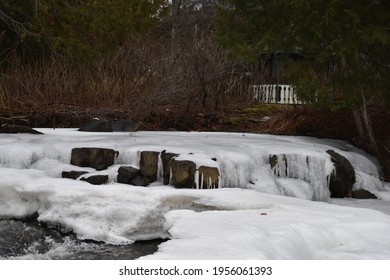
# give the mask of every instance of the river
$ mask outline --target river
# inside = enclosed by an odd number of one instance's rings
[[[58,230],[41,225],[35,218],[23,221],[19,220],[0,220],[0,259],[44,259],[67,260],[125,260],[129,260],[138,258],[142,256],[154,253],[162,240],[145,241],[141,241],[128,245],[113,245],[100,242],[80,240],[73,234],[65,234]]]

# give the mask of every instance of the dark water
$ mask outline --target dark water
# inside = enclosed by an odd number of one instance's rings
[[[124,260],[135,259],[156,252],[159,244],[164,241],[160,240],[137,242],[130,245],[113,245],[89,241],[78,240],[74,234],[64,234],[56,229],[52,229],[40,224],[34,218],[26,221],[14,220],[0,220],[0,259],[56,259],[64,260],[68,259],[72,260],[76,259],[89,260],[112,260],[110,259]]]

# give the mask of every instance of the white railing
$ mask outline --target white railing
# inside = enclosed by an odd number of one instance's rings
[[[262,85],[253,85],[252,88],[253,99],[259,103],[268,103],[291,104],[302,104],[303,102],[299,100],[294,92],[294,88],[292,85],[282,84],[278,85],[272,84],[266,84]]]

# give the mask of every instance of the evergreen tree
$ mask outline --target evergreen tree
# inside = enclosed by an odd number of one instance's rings
[[[217,40],[235,55],[253,61],[258,58],[260,53],[277,51],[281,53],[285,62],[284,71],[288,72],[291,83],[297,86],[297,91],[302,99],[314,102],[337,109],[343,108],[351,109],[354,113],[356,124],[362,138],[369,134],[372,151],[375,151],[375,142],[366,108],[368,102],[374,98],[384,98],[390,100],[390,20],[390,2],[386,0],[251,0],[244,1],[235,0],[218,0],[215,27]],[[299,54],[302,58],[298,63],[291,60],[291,54]]]
[[[21,56],[26,59],[37,57],[45,57],[54,53],[76,61],[90,61],[103,55],[119,46],[130,36],[134,36],[146,32],[158,23],[168,4],[168,0],[83,0],[3,0],[0,6],[0,33],[2,45],[3,59],[5,55],[16,51]]]

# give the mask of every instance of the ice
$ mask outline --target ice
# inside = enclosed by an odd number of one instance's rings
[[[329,178],[332,172],[334,171],[332,166],[326,162],[330,160],[328,156],[322,155],[322,156],[299,154],[285,154],[281,155],[277,155],[277,164],[273,169],[276,175],[280,177],[285,177],[297,179],[309,183],[309,185],[302,183],[300,185],[307,189],[307,185],[312,190],[305,191],[308,195],[304,197],[300,196],[296,196],[298,197],[321,201],[325,201],[330,197],[329,186]],[[295,192],[290,190],[287,194],[290,193],[293,197]],[[287,182],[285,181],[278,180],[280,186],[280,182]],[[298,189],[303,188],[298,186]]]
[[[208,155],[201,153],[190,153],[188,154],[181,154],[175,158],[175,160],[180,161],[187,161],[185,160],[191,161],[195,163],[197,168],[198,168],[201,166],[205,166],[219,168],[219,164],[215,160],[211,159],[214,157],[212,155]]]
[[[80,239],[100,241],[110,244],[130,244],[137,240],[167,238],[171,240],[160,245],[158,253],[144,258],[167,259],[303,259],[390,259],[390,187],[379,180],[380,171],[375,160],[346,142],[315,138],[229,133],[171,132],[99,133],[78,132],[74,129],[40,129],[46,135],[1,135],[0,143],[0,219],[23,218],[36,214],[38,221],[66,232],[72,232]],[[179,159],[193,160],[198,166],[204,165],[220,168],[220,188],[212,190],[182,190],[162,185],[161,179],[148,187],[138,187],[117,183],[116,177],[118,168],[123,165],[139,166],[140,151],[164,151],[180,154]],[[379,200],[358,201],[351,199],[329,199],[328,179],[334,167],[327,152],[330,148],[349,159],[356,172],[355,189],[363,188],[379,196]],[[113,166],[101,171],[70,165],[71,149],[77,147],[97,147],[113,149],[120,152]],[[93,174],[105,174],[109,176],[109,183],[101,186],[95,186],[83,181],[60,178],[62,171],[85,170]],[[270,155],[277,155],[278,165],[272,170],[269,161]]]
[[[305,199],[315,200],[315,196],[314,189],[308,182],[301,180],[294,179],[288,178],[277,178],[276,181],[278,187],[281,192],[281,194],[288,196],[300,198]]]
[[[282,199],[273,196],[243,191],[234,194],[242,200],[248,199],[253,209],[239,210],[234,210],[242,206],[233,203],[229,194],[226,202],[223,197],[211,199],[209,203],[217,202],[220,206],[226,203],[231,205],[230,211],[220,211],[198,212],[187,210],[177,210],[167,213],[165,226],[172,236],[169,241],[160,245],[158,252],[142,259],[234,259],[238,256],[242,259],[388,259],[390,251],[390,235],[382,236],[390,230],[390,216],[376,211],[344,207],[338,207],[324,203],[288,198]]]

